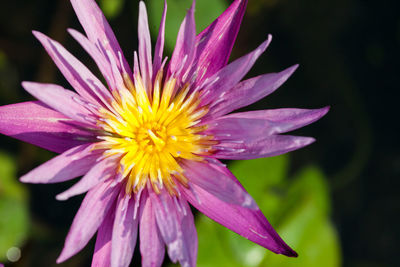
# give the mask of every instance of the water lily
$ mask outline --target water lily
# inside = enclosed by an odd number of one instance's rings
[[[79,252],[97,232],[96,242],[92,266],[129,266],[139,234],[142,266],[161,266],[166,249],[171,260],[185,266],[196,266],[197,236],[193,216],[188,203],[215,221],[250,240],[276,253],[292,256],[298,256],[279,236],[266,219],[254,201],[220,159],[248,159],[273,156],[301,148],[313,142],[314,138],[285,135],[281,134],[314,122],[327,113],[328,109],[278,109],[231,113],[264,97],[276,90],[297,69],[296,65],[277,73],[264,74],[247,80],[241,81],[270,43],[271,36],[252,52],[227,64],[247,4],[247,0],[237,0],[207,28],[197,35],[195,30],[194,3],[181,24],[175,48],[169,61],[163,57],[164,33],[167,5],[165,4],[153,58],[146,8],[143,2],[139,3],[138,53],[134,53],[133,71],[127,62],[110,26],[94,0],[70,0],[86,36],[70,28],[69,32],[95,61],[104,78],[104,84],[84,65],[57,42],[38,32],[32,32],[46,50],[75,92],[54,84],[23,82],[22,86],[38,100],[0,107],[0,132],[60,154],[22,177],[21,181],[31,183],[57,183],[83,176],[74,186],[57,196],[60,201],[87,192],[70,228],[63,251],[56,262],[61,263]]]

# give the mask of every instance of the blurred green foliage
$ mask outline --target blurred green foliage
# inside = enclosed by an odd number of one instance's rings
[[[6,260],[6,252],[12,247],[20,247],[28,237],[29,222],[30,222],[28,213],[27,192],[22,184],[19,183],[16,178],[16,171],[15,160],[10,156],[0,150],[0,215],[0,262]]]
[[[125,0],[100,0],[99,3],[102,10],[105,15],[108,19],[111,19],[119,15],[122,10]]]
[[[190,7],[192,3],[192,0],[168,0],[167,16],[166,20],[165,41],[166,48],[170,51],[174,48],[179,28],[186,14],[186,12]],[[228,6],[226,1],[222,0],[202,0],[196,2],[195,13],[196,28],[198,33],[204,29],[220,15]],[[148,10],[149,22],[154,41],[157,36],[164,5],[164,0],[150,0],[146,2]]]
[[[340,266],[341,262],[340,244],[335,230],[330,221],[330,199],[326,179],[321,171],[316,166],[309,166],[304,168],[293,177],[289,179],[288,170],[289,163],[287,155],[277,157],[233,162],[230,167],[232,171],[258,203],[260,208],[287,243],[298,252],[299,258],[289,258],[281,255],[277,255],[245,239],[212,221],[203,215],[198,216],[196,224],[199,238],[199,248],[198,267],[224,266],[245,266],[249,267],[280,266],[324,266],[331,267]]]

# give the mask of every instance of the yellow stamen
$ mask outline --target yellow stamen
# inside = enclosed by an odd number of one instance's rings
[[[125,88],[119,92],[113,91],[114,100],[111,104],[113,112],[103,108],[99,111],[103,116],[98,122],[105,132],[95,149],[105,149],[103,157],[120,156],[121,173],[125,180],[125,190],[127,194],[136,193],[149,182],[155,193],[159,193],[163,187],[171,194],[177,194],[176,182],[188,187],[188,180],[185,176],[184,170],[179,163],[184,159],[188,160],[203,161],[203,155],[210,155],[212,151],[212,146],[218,143],[211,136],[200,133],[209,128],[205,125],[198,126],[198,122],[208,111],[208,107],[200,107],[199,93],[190,93],[190,87],[186,84],[180,90],[176,90],[176,81],[173,77],[163,83],[163,69],[156,74],[152,95],[147,95],[141,76],[136,75],[133,83],[127,74],[123,76]]]

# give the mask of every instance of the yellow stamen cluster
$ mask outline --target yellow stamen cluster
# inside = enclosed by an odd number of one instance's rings
[[[198,134],[205,130],[207,126],[198,126],[199,119],[205,115],[208,111],[207,107],[199,107],[200,101],[197,93],[189,93],[189,86],[184,86],[175,94],[176,79],[171,78],[162,85],[162,70],[156,77],[152,94],[148,95],[140,76],[135,75],[135,86],[129,77],[124,77],[124,88],[118,88],[118,91],[114,91],[114,99],[111,110],[101,109],[102,117],[98,122],[105,132],[104,136],[98,137],[104,141],[98,143],[97,149],[105,149],[105,156],[120,156],[121,173],[126,185],[126,193],[130,194],[142,188],[149,182],[157,194],[164,185],[170,194],[176,194],[176,181],[186,186],[188,182],[180,165],[180,160],[184,159],[200,161],[204,158],[201,156],[209,154],[215,142],[212,137]]]

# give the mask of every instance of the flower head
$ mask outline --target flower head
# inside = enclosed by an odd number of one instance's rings
[[[227,10],[200,34],[196,35],[194,16],[194,3],[188,11],[179,31],[175,48],[170,61],[163,59],[164,34],[166,2],[153,58],[146,9],[142,1],[139,5],[138,53],[134,54],[133,72],[128,64],[110,27],[94,0],[70,0],[87,36],[73,30],[68,31],[94,59],[105,80],[105,85],[79,61],[58,43],[41,33],[33,32],[76,92],[65,89],[57,85],[23,82],[23,87],[39,100],[0,107],[0,132],[59,153],[56,157],[21,177],[21,181],[32,183],[56,183],[83,176],[74,186],[56,197],[60,200],[88,192],[73,222],[62,252],[57,262],[63,262],[81,250],[96,232],[98,232],[92,266],[129,266],[139,233],[143,266],[161,266],[166,244],[171,260],[185,266],[196,266],[197,236],[189,203],[220,224],[276,253],[292,256],[297,255],[277,234],[247,192],[219,159],[247,159],[279,155],[300,148],[313,142],[314,138],[280,135],[313,122],[325,115],[329,108],[313,110],[297,109],[264,110],[228,114],[233,111],[256,101],[273,92],[293,73],[297,65],[280,72],[262,75],[241,81],[271,40],[271,36],[252,52],[228,64],[228,59],[242,19],[247,1],[235,0]]]

